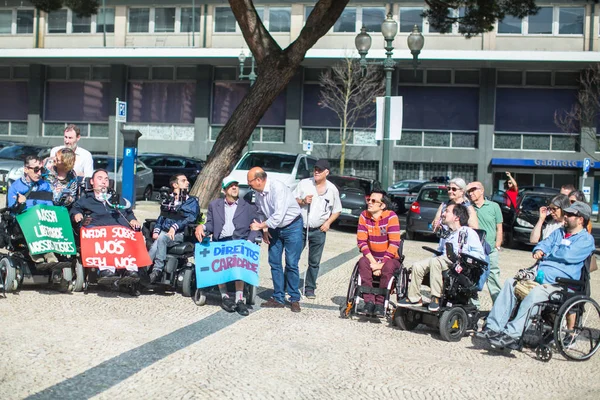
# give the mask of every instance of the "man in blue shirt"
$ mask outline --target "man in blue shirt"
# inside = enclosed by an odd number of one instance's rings
[[[13,213],[18,214],[24,211],[28,208],[40,204],[49,205],[53,205],[53,196],[51,187],[49,183],[41,179],[43,167],[41,161],[37,156],[29,155],[24,159],[24,175],[13,183],[10,187],[7,194],[8,199],[8,207],[11,208]],[[30,255],[33,261],[37,263],[44,261],[48,263],[54,263],[59,262],[53,252],[40,255]]]
[[[250,229],[254,231],[264,230],[263,239],[269,246],[269,261],[273,281],[274,293],[272,298],[261,304],[261,307],[283,308],[285,300],[285,290],[290,294],[291,312],[300,312],[300,300],[298,263],[303,246],[303,225],[300,208],[292,192],[284,183],[272,178],[267,178],[266,172],[261,167],[254,167],[247,174],[248,185],[256,192],[256,203],[262,220],[253,222]],[[282,265],[282,259],[284,248],[286,264],[284,272]]]
[[[508,321],[517,302],[514,292],[515,279],[511,278],[506,281],[487,319],[486,329],[479,335],[488,339],[493,346],[515,348],[528,322],[528,316],[535,313],[532,309],[538,303],[548,300],[550,295],[561,288],[555,284],[557,278],[561,277],[576,280],[581,279],[581,272],[585,261],[595,248],[593,237],[589,234],[585,228],[591,216],[591,207],[583,202],[576,202],[564,210],[564,227],[557,229],[533,249],[533,258],[540,261],[538,267],[538,274],[543,273],[543,283],[533,288],[520,304],[518,312],[515,318]]]

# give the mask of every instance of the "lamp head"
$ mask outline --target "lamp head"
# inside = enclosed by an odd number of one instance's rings
[[[398,31],[398,25],[396,21],[392,18],[392,13],[388,13],[386,18],[383,22],[381,26],[381,31],[386,41],[393,41]]]

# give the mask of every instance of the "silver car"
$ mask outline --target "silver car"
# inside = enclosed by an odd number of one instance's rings
[[[134,172],[135,187],[136,199],[152,200],[154,174],[151,168],[147,167],[141,160],[136,160]],[[108,173],[109,179],[115,180],[114,167],[114,157],[107,155],[103,155],[93,154],[94,170],[99,169],[105,169]],[[122,158],[117,158],[118,169],[116,179],[118,188],[122,187]]]

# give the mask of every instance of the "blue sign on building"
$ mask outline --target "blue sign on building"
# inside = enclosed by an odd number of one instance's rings
[[[549,159],[522,159],[500,158],[491,158],[491,166],[504,166],[527,167],[548,167],[561,168],[576,169],[584,167],[584,161],[580,160],[571,160]],[[585,160],[589,160],[589,168],[595,168],[594,161],[587,159]]]

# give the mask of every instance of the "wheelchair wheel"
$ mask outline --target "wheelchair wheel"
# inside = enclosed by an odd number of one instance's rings
[[[84,269],[81,263],[77,260],[76,261],[73,268],[74,275],[72,279],[72,283],[73,287],[72,291],[75,292],[80,292],[84,290],[85,277],[84,274]]]
[[[345,302],[340,307],[340,318],[350,318],[355,311],[356,301],[356,293],[358,289],[358,281],[359,277],[358,268],[358,262],[354,268],[349,285]]]
[[[537,346],[535,351],[536,353],[536,357],[539,361],[548,362],[552,359],[553,354],[552,349],[548,346],[544,345],[541,345]]]
[[[198,306],[204,306],[206,303],[206,295],[204,291],[200,289],[196,289],[193,298],[194,303]]]
[[[256,299],[257,287],[252,285],[247,285],[246,284],[247,288],[246,305],[252,306],[256,304]]]
[[[565,358],[576,361],[583,361],[592,357],[596,352],[600,346],[600,306],[592,299],[584,295],[578,295],[567,300],[560,308],[554,324],[554,339],[557,347],[560,352]]]
[[[184,271],[182,286],[182,293],[184,297],[191,297],[193,294],[196,287],[195,272],[193,268],[189,268]]]
[[[465,334],[469,322],[468,317],[464,309],[460,307],[455,307],[443,312],[440,319],[439,328],[440,334],[445,341],[452,342],[460,341]]]
[[[73,287],[73,272],[71,267],[67,267],[62,269],[62,277],[59,286],[59,291],[64,293],[72,291]]]
[[[3,283],[5,292],[11,292],[16,291],[18,287],[17,274],[17,270],[14,261],[9,257],[5,257],[0,260],[0,276]]]
[[[415,311],[410,309],[406,309],[401,307],[397,307],[395,311],[393,317],[392,322],[402,330],[411,331],[415,329],[421,322],[421,313]]]

